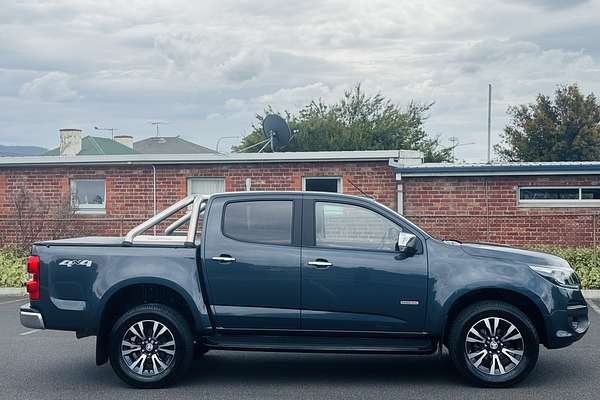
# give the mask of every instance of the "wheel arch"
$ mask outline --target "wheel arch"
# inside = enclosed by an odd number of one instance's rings
[[[478,288],[456,296],[447,308],[445,315],[445,319],[442,326],[442,341],[445,345],[447,339],[451,324],[462,310],[475,303],[488,300],[492,300],[501,301],[514,306],[518,308],[530,318],[537,332],[540,339],[543,344],[547,344],[547,331],[545,315],[542,306],[531,297],[518,291],[504,288],[493,288]]]
[[[158,303],[168,305],[180,312],[194,333],[203,328],[199,313],[192,299],[185,289],[173,282],[158,278],[149,280],[139,279],[127,280],[113,287],[102,298],[99,304],[97,315],[98,324],[96,330],[97,337],[96,346],[96,364],[101,365],[108,361],[107,343],[110,329],[115,321],[125,312],[135,306],[148,303]]]

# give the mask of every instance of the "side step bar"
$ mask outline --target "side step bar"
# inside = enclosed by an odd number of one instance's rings
[[[212,349],[250,351],[287,352],[325,353],[356,353],[379,354],[434,354],[437,350],[437,343],[430,338],[393,338],[387,339],[375,338],[329,337],[301,336],[288,337],[282,336],[266,336],[216,335],[205,339],[205,345]]]

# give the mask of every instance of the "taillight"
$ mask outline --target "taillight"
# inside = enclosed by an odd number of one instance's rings
[[[30,275],[30,278],[25,284],[27,292],[29,295],[30,300],[39,300],[40,296],[40,260],[38,256],[29,256],[27,260],[27,270]]]

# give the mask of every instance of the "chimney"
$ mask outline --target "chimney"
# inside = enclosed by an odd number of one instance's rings
[[[60,156],[74,156],[78,155],[82,148],[82,136],[81,134],[82,130],[78,129],[59,129],[60,139]]]
[[[129,135],[116,135],[118,136],[114,136],[114,140],[132,149],[133,149],[133,137]]]

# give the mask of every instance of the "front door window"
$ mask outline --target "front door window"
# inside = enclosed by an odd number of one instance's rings
[[[398,238],[401,228],[396,224],[379,214],[366,208],[349,204],[326,202],[315,202],[315,243],[317,247],[371,250],[395,251]]]

